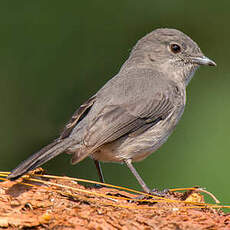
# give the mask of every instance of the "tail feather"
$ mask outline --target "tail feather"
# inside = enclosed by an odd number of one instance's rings
[[[69,138],[67,138],[62,140],[58,139],[43,148],[18,165],[15,169],[13,169],[9,176],[6,178],[11,180],[15,180],[30,171],[40,166],[64,151],[72,144],[72,140]]]

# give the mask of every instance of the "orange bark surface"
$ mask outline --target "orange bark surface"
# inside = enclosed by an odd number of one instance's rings
[[[93,186],[86,187],[70,180],[60,179],[45,179],[50,184],[27,181],[23,181],[34,186],[26,185],[17,182],[6,181],[0,183],[0,228],[9,229],[77,229],[81,230],[85,229],[98,230],[111,229],[129,230],[142,229],[146,230],[155,229],[162,229],[166,230],[171,229],[179,230],[187,229],[191,230],[208,229],[230,229],[230,214],[225,214],[219,209],[207,206],[207,207],[194,203],[185,203],[184,200],[194,202],[203,202],[203,196],[195,192],[191,194],[187,193],[179,193],[171,192],[166,196],[167,200],[157,199],[153,203],[150,199],[143,202],[137,201],[131,202],[127,199],[133,199],[135,195],[131,193],[107,187],[97,188]],[[56,186],[57,183],[63,186]]]

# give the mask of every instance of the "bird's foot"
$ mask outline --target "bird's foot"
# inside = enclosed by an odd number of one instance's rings
[[[149,193],[151,195],[155,196],[164,197],[169,193],[169,189],[165,189],[161,191],[155,188],[156,189],[152,189]]]
[[[157,189],[152,189],[150,192],[145,195],[146,194],[140,195],[128,201],[131,202],[137,202],[135,201],[140,202],[142,200],[148,200],[154,198],[151,196],[164,197],[167,195],[168,195],[169,191],[169,189],[165,189],[161,191]]]
[[[94,188],[98,189],[106,187],[105,185],[101,184],[94,184]]]

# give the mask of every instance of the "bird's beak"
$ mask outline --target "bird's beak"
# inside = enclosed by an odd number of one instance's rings
[[[205,56],[201,56],[203,57],[194,57],[192,58],[192,62],[196,64],[203,65],[216,66],[216,63],[207,57]]]

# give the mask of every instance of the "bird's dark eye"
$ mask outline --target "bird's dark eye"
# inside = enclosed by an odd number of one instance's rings
[[[177,53],[181,52],[181,47],[179,45],[175,44],[171,44],[170,47],[171,51],[176,54]]]

